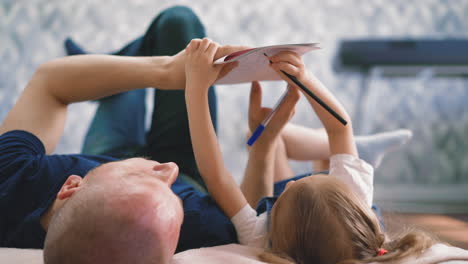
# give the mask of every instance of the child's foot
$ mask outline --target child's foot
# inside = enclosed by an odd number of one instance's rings
[[[86,54],[87,52],[85,51],[70,38],[67,38],[64,43],[65,48],[67,55],[75,55]]]
[[[412,137],[412,130],[403,129],[402,130],[398,130],[370,135],[368,136],[356,136],[356,144],[360,158],[364,160],[370,164],[375,168],[379,167],[383,158],[385,154],[400,147],[409,141]]]

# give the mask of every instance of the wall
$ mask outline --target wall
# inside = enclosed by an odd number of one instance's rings
[[[405,127],[413,129],[415,133],[414,141],[401,151],[390,154],[376,173],[377,199],[388,208],[404,208],[411,198],[430,206],[435,201],[444,201],[439,206],[441,211],[459,211],[468,207],[468,202],[462,193],[468,193],[468,165],[467,158],[468,126],[467,81],[462,79],[429,78],[422,76],[415,78],[371,78],[369,94],[365,101],[359,97],[362,76],[355,74],[335,74],[332,69],[332,62],[339,39],[368,37],[385,38],[468,38],[468,0],[391,1],[376,0],[284,1],[214,1],[208,0],[188,1],[147,1],[143,0],[109,1],[76,0],[60,1],[24,1],[0,0],[0,119],[4,118],[39,63],[64,55],[62,40],[70,35],[89,51],[102,53],[114,50],[143,33],[153,17],[161,10],[176,3],[191,6],[202,19],[211,38],[225,44],[265,45],[283,43],[320,42],[323,49],[305,57],[306,65],[338,96],[352,115],[357,104],[364,103],[366,132],[371,133]],[[221,145],[229,168],[240,180],[246,159],[244,132],[246,128],[246,117],[249,85],[218,86],[220,131]],[[79,151],[82,138],[96,106],[93,102],[72,105],[64,136],[57,151],[71,153]],[[318,120],[302,99],[293,122],[313,127],[320,127]],[[282,83],[266,84],[265,101],[271,105],[281,93]],[[293,163],[297,173],[310,170],[309,164]],[[433,194],[443,186],[448,190],[437,195]],[[403,190],[405,186],[409,188],[406,195],[394,193]],[[421,208],[418,203],[406,210]],[[402,203],[396,203],[398,197],[404,197]],[[415,189],[421,190],[419,194],[411,192]],[[454,204],[458,204],[456,208],[447,208]]]

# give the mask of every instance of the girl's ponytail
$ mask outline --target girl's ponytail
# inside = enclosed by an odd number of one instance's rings
[[[421,231],[412,231],[406,233],[400,234],[395,237],[391,240],[383,243],[381,247],[375,252],[375,255],[366,257],[360,260],[348,260],[340,262],[339,264],[358,264],[374,262],[381,262],[381,263],[398,261],[411,256],[417,257],[434,244],[436,240],[433,237],[426,233]]]
[[[394,261],[407,257],[412,256],[417,256],[423,253],[427,249],[433,245],[435,240],[429,235],[421,231],[413,231],[408,233],[399,235],[390,241],[383,244],[382,248],[388,251],[387,253],[381,256],[376,256],[370,261],[365,261],[368,262],[377,261],[381,262]]]

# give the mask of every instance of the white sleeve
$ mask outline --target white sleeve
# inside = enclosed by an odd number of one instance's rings
[[[329,174],[345,182],[354,192],[360,199],[364,200],[369,207],[373,206],[372,205],[373,197],[373,177],[374,171],[373,167],[364,161],[352,155],[346,154],[339,154],[335,155],[330,158],[330,169]]]
[[[265,213],[258,216],[256,211],[247,203],[236,215],[231,218],[231,222],[234,224],[237,234],[240,245],[246,245],[256,247],[265,247],[267,240],[267,214]]]

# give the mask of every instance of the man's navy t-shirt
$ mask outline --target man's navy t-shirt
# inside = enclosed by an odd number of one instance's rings
[[[72,174],[85,176],[87,172],[103,163],[117,160],[111,157],[90,155],[46,155],[42,142],[33,134],[23,131],[11,131],[0,136],[0,247],[33,248],[42,248],[46,234],[40,223],[40,218],[52,204],[65,180]],[[192,186],[177,179],[171,189],[182,199],[184,206],[184,220],[181,230],[177,251],[182,251],[187,249],[211,246],[237,242],[236,232],[232,224],[215,203],[209,196],[198,191]]]

